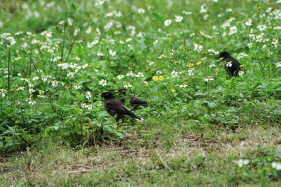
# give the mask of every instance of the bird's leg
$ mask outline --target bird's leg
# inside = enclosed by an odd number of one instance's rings
[[[119,125],[118,123],[117,129],[121,127],[124,123],[124,119],[122,119],[122,121]],[[118,119],[118,121],[119,121],[119,120]]]
[[[123,121],[122,123],[118,124],[117,129],[121,127],[123,125]]]

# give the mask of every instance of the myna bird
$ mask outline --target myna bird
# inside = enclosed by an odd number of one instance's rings
[[[241,72],[245,73],[245,70],[244,70],[242,65],[234,58],[227,52],[222,52],[219,57],[221,59],[225,62],[225,69],[230,76],[239,76],[239,72]]]
[[[139,108],[137,107],[142,106],[146,107],[150,104],[148,102],[133,95],[129,94],[128,95],[130,99],[130,105],[131,105],[135,108]],[[120,101],[124,104],[126,101],[125,97],[127,96],[126,91],[127,90],[123,88],[116,91],[116,93],[117,91],[120,97]]]
[[[131,111],[126,107],[125,107],[121,101],[117,100],[113,94],[114,93],[109,92],[105,92],[99,95],[105,99],[104,106],[107,112],[112,116],[116,116],[115,118],[117,122],[121,119],[122,119],[122,122],[124,122],[124,118],[128,118],[129,117],[139,120],[143,120],[143,119],[137,116]],[[117,128],[121,127],[123,123],[121,123],[122,124],[119,124]]]

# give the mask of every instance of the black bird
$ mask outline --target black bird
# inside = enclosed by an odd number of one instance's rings
[[[245,71],[242,65],[234,58],[227,52],[222,52],[219,57],[221,59],[225,62],[225,69],[230,76],[239,76],[239,72],[241,71],[245,73]]]
[[[130,105],[132,105],[136,110],[139,106],[143,106],[146,107],[150,104],[148,102],[133,95],[129,94],[128,96],[130,97]],[[120,101],[124,104],[126,101],[125,96],[126,98],[127,93],[126,95],[126,89],[123,88],[116,91],[117,92],[118,92],[120,99]]]
[[[142,121],[143,119],[137,116],[131,111],[126,107],[125,107],[121,101],[117,100],[113,94],[114,93],[109,92],[105,92],[99,95],[105,99],[104,106],[107,112],[112,116],[116,116],[115,118],[117,122],[121,119],[122,119],[122,123],[117,126],[117,128],[121,127],[124,122],[124,118],[130,117],[135,119],[140,120]]]

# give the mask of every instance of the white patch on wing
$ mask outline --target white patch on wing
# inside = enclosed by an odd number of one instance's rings
[[[123,105],[125,109],[129,110],[130,112],[131,110],[131,109]]]

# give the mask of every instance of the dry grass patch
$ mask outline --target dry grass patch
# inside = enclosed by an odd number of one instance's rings
[[[205,137],[194,133],[179,134],[173,139],[177,139],[172,147],[164,147],[161,143],[161,138],[158,143],[152,143],[153,146],[141,146],[137,147],[139,137],[134,133],[127,133],[125,140],[118,143],[114,142],[110,144],[99,147],[86,148],[82,150],[74,150],[54,145],[50,145],[47,149],[34,151],[28,150],[10,158],[1,158],[1,180],[5,181],[5,184],[14,184],[21,183],[25,184],[29,181],[33,181],[33,184],[58,184],[62,182],[83,177],[97,177],[92,183],[102,183],[102,179],[112,176],[111,182],[127,180],[132,179],[135,183],[142,180],[147,181],[150,175],[161,172],[182,172],[189,173],[189,177],[193,177],[199,175],[204,175],[207,181],[212,181],[211,179],[215,175],[211,172],[222,173],[229,176],[236,166],[233,161],[238,155],[242,156],[255,147],[262,145],[271,148],[277,147],[280,143],[281,133],[279,127],[268,127],[266,130],[261,127],[252,127],[254,128],[241,129],[237,132],[220,131],[218,135],[213,137],[209,136]],[[141,177],[137,180],[133,178]]]

